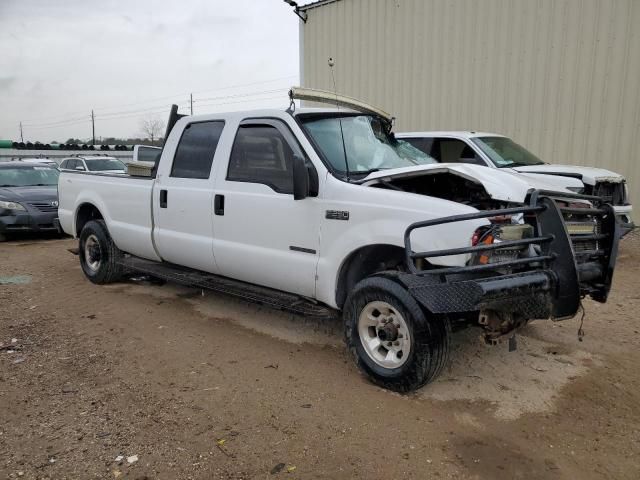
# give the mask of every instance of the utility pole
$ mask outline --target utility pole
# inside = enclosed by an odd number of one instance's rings
[[[190,114],[193,115],[193,95],[191,92],[190,97]]]
[[[21,142],[24,143],[23,134],[23,129],[22,122],[20,122],[19,126],[20,130],[20,134]]]
[[[94,112],[92,109],[91,113],[92,127],[92,132],[93,144],[95,147],[95,119]]]

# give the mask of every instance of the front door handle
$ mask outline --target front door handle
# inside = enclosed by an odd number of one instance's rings
[[[224,195],[222,195],[216,194],[214,198],[214,211],[215,215],[219,215],[220,216],[224,215],[225,198]]]
[[[168,194],[167,190],[163,189],[161,190],[160,191],[160,208],[167,208],[167,200]]]

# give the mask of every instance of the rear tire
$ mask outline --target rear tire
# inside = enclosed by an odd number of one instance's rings
[[[80,234],[79,241],[79,256],[82,269],[86,277],[92,282],[96,284],[105,284],[115,282],[121,279],[124,273],[124,268],[116,262],[122,258],[122,253],[114,243],[109,234],[104,220],[92,220],[85,224]]]
[[[448,317],[436,316],[426,313],[404,287],[390,278],[379,276],[373,276],[360,281],[347,298],[344,309],[345,333],[345,341],[360,370],[368,376],[372,382],[382,387],[399,392],[408,392],[418,389],[438,376],[446,364],[450,348],[451,327]]]
[[[1,233],[0,234],[0,242],[3,242],[7,240],[7,236]]]

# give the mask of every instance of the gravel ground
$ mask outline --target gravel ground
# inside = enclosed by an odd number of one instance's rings
[[[65,250],[76,245],[72,240],[23,240],[0,244],[0,281],[0,318],[0,478],[130,478],[134,479],[305,478],[613,479],[640,479],[640,339],[638,335],[640,234],[624,239],[611,298],[605,306],[586,300],[585,341],[577,340],[578,320],[534,322],[519,335],[519,350],[509,353],[506,346],[486,347],[478,340],[479,330],[471,329],[456,334],[451,364],[436,382],[411,395],[398,395],[372,386],[357,371],[343,348],[339,321],[320,323],[272,311],[223,296],[170,285],[161,286],[131,282],[99,287],[84,279],[76,258]]]

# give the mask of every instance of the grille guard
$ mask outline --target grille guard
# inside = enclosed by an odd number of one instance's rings
[[[516,315],[524,319],[549,318],[560,319],[574,316],[579,307],[581,298],[587,295],[600,302],[606,302],[613,276],[620,235],[620,228],[611,205],[596,196],[535,190],[530,193],[527,204],[521,206],[445,217],[413,223],[406,229],[404,237],[406,273],[399,275],[399,279],[422,305],[433,313],[467,312],[488,309]],[[515,214],[525,214],[535,229],[535,237],[489,244],[422,252],[413,252],[410,236],[414,230],[443,224]],[[465,254],[480,253],[510,247],[521,247],[538,244],[540,254],[487,264],[418,269],[414,260]],[[586,235],[569,235],[562,214],[576,214],[589,216],[600,224],[600,232]],[[598,249],[575,252],[573,242],[587,240],[597,241]],[[588,208],[562,207],[555,201],[587,200],[593,205]]]

